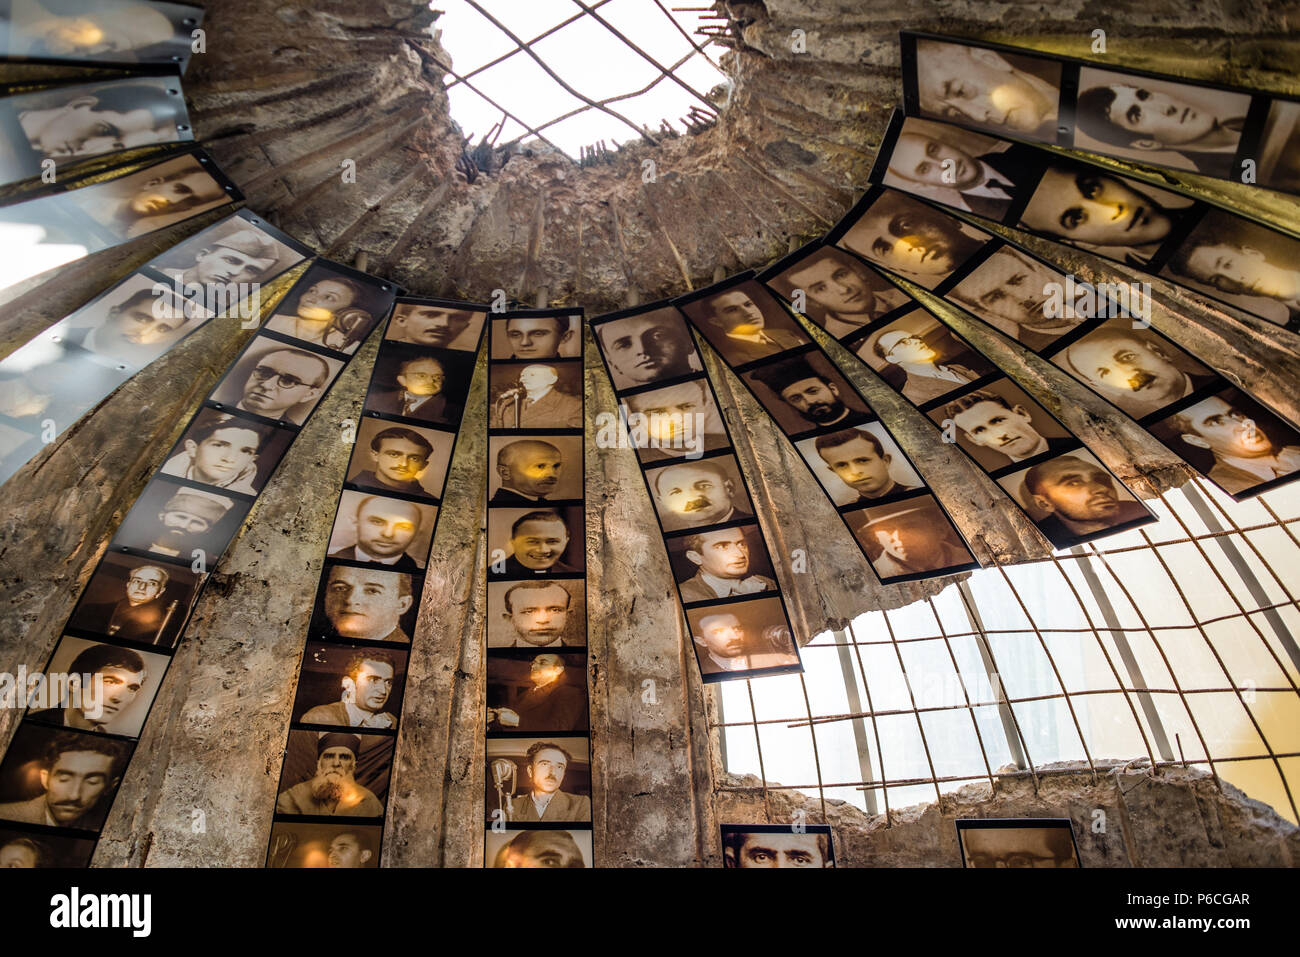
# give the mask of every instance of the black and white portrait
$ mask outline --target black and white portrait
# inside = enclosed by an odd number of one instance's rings
[[[802,824],[798,827],[775,825],[732,825],[722,824],[721,835],[724,868],[834,868],[835,864],[832,833],[827,825]]]
[[[513,360],[538,361],[580,357],[582,353],[582,323],[579,315],[536,315],[520,314],[490,319],[490,356],[492,360]]]
[[[592,833],[590,829],[574,829],[550,828],[546,829],[510,828],[485,830],[485,866],[492,868],[585,868],[593,866]]]
[[[0,827],[0,868],[84,868],[89,866],[95,843],[93,839],[68,836],[42,831]]]
[[[7,22],[0,20],[0,55],[32,58],[117,63],[162,63],[179,62],[183,68],[191,53],[192,32],[203,20],[203,8],[194,5],[140,0],[12,0],[7,6]]]
[[[270,868],[378,868],[382,825],[317,823],[276,820],[272,826],[266,866]]]
[[[991,239],[991,235],[959,220],[951,214],[925,204],[901,192],[888,190],[882,193],[859,214],[836,244],[888,270],[896,273],[928,289],[933,289]]]
[[[746,280],[706,296],[684,303],[680,307],[729,365],[736,366],[773,356],[808,343],[808,337],[771,292],[755,280]]]
[[[924,482],[882,423],[877,421],[827,433],[795,443],[816,478],[837,506],[865,505],[924,488]]]
[[[388,789],[395,738],[389,735],[359,734],[348,731],[324,731],[290,730],[275,809],[276,815],[345,816],[363,818],[382,818]]]
[[[454,350],[428,347],[394,346],[385,342],[376,363],[371,385],[365,401],[365,410],[409,419],[458,429],[463,412],[465,399],[473,369],[473,354]]]
[[[760,402],[787,435],[796,435],[831,426],[848,427],[866,415],[868,410],[861,396],[824,354],[813,352],[789,358],[779,358],[766,365],[742,374]]]
[[[616,390],[627,389],[701,372],[702,364],[689,330],[680,312],[672,307],[663,307],[594,326]]]
[[[645,474],[655,508],[665,532],[702,528],[753,518],[753,507],[734,455],[727,454],[693,461],[684,461],[647,470]]]
[[[584,736],[551,735],[546,737],[489,738],[486,743],[485,808],[487,821],[502,820],[514,823],[591,822],[591,772],[589,739]]]
[[[369,563],[395,571],[416,572],[423,569],[427,560],[438,508],[429,504],[353,490],[344,490],[341,495],[327,551],[330,558]]]
[[[191,482],[250,495],[257,495],[265,485],[291,443],[295,433],[243,415],[204,407],[196,415],[160,469],[161,473]]]
[[[28,720],[55,726],[135,737],[139,735],[169,662],[165,655],[72,636],[64,636],[55,650],[45,674],[44,688],[37,702],[29,702]]]
[[[928,116],[1006,133],[1025,139],[1055,142],[1060,96],[1062,65],[1057,61],[1032,55],[997,51],[970,44],[918,38],[916,42],[916,84],[920,111]]]
[[[294,721],[309,725],[376,729],[395,728],[400,713],[407,659],[406,650],[308,641],[304,653],[292,715]]]
[[[43,724],[25,723],[19,726],[0,765],[0,821],[97,831],[102,827],[119,785],[133,747],[131,742],[103,735]]]
[[[629,436],[641,462],[654,462],[677,458],[697,459],[705,453],[730,446],[730,441],[708,379],[702,376],[627,396],[621,400],[621,410]]]
[[[277,305],[263,328],[302,342],[353,355],[379,321],[383,319],[392,301],[391,287],[381,283],[367,281],[356,275],[348,275],[321,263],[314,263]]]
[[[303,349],[259,335],[253,338],[240,358],[214,390],[210,399],[239,411],[252,413],[273,420],[302,424],[315,408],[343,367],[343,360]]]
[[[1038,529],[1057,548],[1064,548],[1108,534],[1154,521],[1154,516],[1090,453],[1083,449],[1076,449],[997,479],[998,483],[1023,506]]]
[[[876,330],[857,347],[856,353],[893,388],[914,404],[922,406],[996,372],[993,364],[928,312],[917,309]]]
[[[137,549],[159,556],[177,558],[188,564],[198,550],[207,565],[215,563],[247,514],[249,503],[245,500],[228,497],[194,486],[156,476],[149,484],[126,516],[113,539],[112,545]]]
[[[539,578],[513,581],[489,581],[487,591],[487,642],[489,649],[512,648],[542,650],[582,647],[586,645],[586,620],[585,581],[579,578]]]
[[[1066,278],[1064,274],[1013,246],[1001,245],[946,293],[946,298],[1032,350],[1042,349],[1078,326],[1089,314],[1061,307],[1053,293],[1066,287]]]
[[[213,166],[201,164],[194,155],[183,155],[137,171],[73,191],[70,195],[84,215],[121,241],[144,235],[232,201],[223,182],[213,175]]]
[[[522,733],[586,733],[589,725],[588,710],[586,654],[582,652],[531,649],[519,651],[493,651],[487,658],[486,724],[489,732]]]
[[[487,524],[489,573],[495,577],[526,578],[543,575],[582,572],[585,567],[584,510],[582,506],[564,506],[554,507],[540,504],[535,507],[489,507]]]
[[[500,362],[489,365],[489,429],[579,429],[583,423],[582,360],[553,360],[546,362]]]
[[[1008,378],[1001,378],[975,389],[952,397],[929,412],[929,417],[942,428],[950,428],[959,446],[988,472],[1077,445],[1077,440],[1037,402]]]
[[[909,301],[907,294],[853,255],[832,246],[821,246],[767,281],[768,285],[787,301],[796,304],[800,296],[806,316],[837,340],[849,335]]]
[[[1070,819],[1030,819],[990,818],[986,819],[958,819],[956,823],[963,868],[1079,868],[1080,864]]]
[[[359,422],[353,453],[347,471],[347,482],[369,492],[394,492],[425,498],[441,498],[456,432],[397,423],[367,416]]]
[[[898,581],[929,577],[971,568],[977,564],[951,521],[933,496],[924,494],[885,504],[871,505],[845,514],[845,518],[882,582]]]
[[[157,256],[149,265],[184,285],[265,284],[305,259],[303,252],[286,242],[287,238],[272,232],[264,222],[246,211],[242,211],[207,228]]]
[[[773,669],[796,671],[802,667],[781,599],[775,596],[760,597],[744,601],[689,607],[687,612],[696,658],[705,681],[737,679]]]
[[[411,345],[473,352],[477,347],[486,317],[483,311],[457,305],[403,300],[395,304],[385,337],[389,341]]]
[[[491,504],[525,506],[548,502],[583,499],[583,437],[576,435],[535,435],[524,437],[495,435],[488,438],[488,495]]]
[[[175,645],[192,607],[200,578],[190,567],[131,555],[109,552],[104,557],[90,579],[68,623],[69,627],[123,640],[169,648]]]
[[[312,634],[333,639],[378,641],[409,645],[418,612],[417,600],[422,586],[422,576],[408,572],[384,570],[381,565],[361,566],[331,562],[323,570],[313,614]]]
[[[757,524],[750,524],[708,530],[671,538],[666,541],[681,600],[685,603],[708,601],[735,596],[775,592],[778,588],[771,562]]]

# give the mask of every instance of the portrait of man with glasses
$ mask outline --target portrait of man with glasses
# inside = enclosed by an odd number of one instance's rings
[[[214,393],[213,400],[268,419],[289,421],[299,425],[306,419],[342,367],[343,362],[267,339],[253,343],[240,361]]]

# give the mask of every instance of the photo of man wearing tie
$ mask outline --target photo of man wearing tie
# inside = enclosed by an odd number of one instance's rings
[[[684,304],[682,308],[730,365],[736,366],[778,354],[810,342],[771,293],[753,280],[739,283],[695,302]]]
[[[490,388],[493,395],[489,418],[489,427],[495,429],[540,428],[582,428],[583,408],[580,380],[581,365],[578,359],[577,364],[562,362],[522,365],[511,363],[494,364],[490,371]]]
[[[375,382],[391,382],[391,388],[372,389],[366,400],[365,410],[416,420],[454,426],[460,421],[466,375],[463,370],[465,360],[463,355],[440,349],[389,349],[382,353],[376,365]]]

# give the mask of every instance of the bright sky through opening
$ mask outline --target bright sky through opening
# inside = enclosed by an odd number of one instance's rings
[[[656,130],[665,118],[683,132],[681,120],[693,105],[708,109],[697,97],[667,77],[658,80],[661,71],[596,19],[598,15],[700,95],[726,80],[707,56],[692,48],[691,40],[704,47],[706,39],[693,33],[703,21],[697,12],[673,12],[672,5],[704,7],[706,2],[634,0],[475,0],[479,7],[526,44],[565,21],[577,18],[530,45],[534,53],[579,94],[596,101],[627,94],[637,94],[608,105],[633,123]],[[436,21],[453,70],[468,83],[446,76],[452,117],[475,144],[508,112],[519,119],[508,119],[495,142],[499,146],[517,138],[532,140],[525,123],[576,159],[582,147],[604,140],[608,146],[637,138],[637,131],[605,111],[590,108],[544,71],[541,66],[467,0],[434,0],[430,7],[444,12]],[[576,109],[582,111],[558,122],[552,122]],[[715,59],[720,49],[714,45],[709,52]],[[501,62],[473,73],[503,56]]]

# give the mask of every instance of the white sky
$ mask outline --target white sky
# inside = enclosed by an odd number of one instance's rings
[[[574,89],[593,100],[636,91],[653,81],[659,71],[599,22],[586,14],[533,46],[534,51]],[[583,0],[603,18],[666,68],[690,53],[691,57],[673,72],[702,95],[726,79],[706,57],[695,51],[653,0]],[[500,63],[468,79],[478,90],[535,128],[584,104],[546,74],[528,54],[516,51]],[[436,22],[455,71],[461,76],[516,49],[514,42],[464,0],[432,0],[430,7],[444,11]],[[574,0],[477,0],[480,5],[521,40],[528,41],[583,10]],[[577,159],[581,147],[599,140],[625,142],[638,135],[630,127],[601,110],[590,109],[541,131],[544,136]],[[645,93],[610,106],[634,122],[656,129],[665,117],[681,131],[680,119],[699,100],[666,77]],[[452,117],[476,143],[502,117],[502,112],[466,86],[447,77]],[[689,35],[700,25],[699,13],[671,13],[672,6],[707,6],[698,0],[663,0],[665,7]],[[496,142],[499,146],[526,133],[518,123],[509,120]],[[716,45],[709,50],[715,58],[721,51]]]

